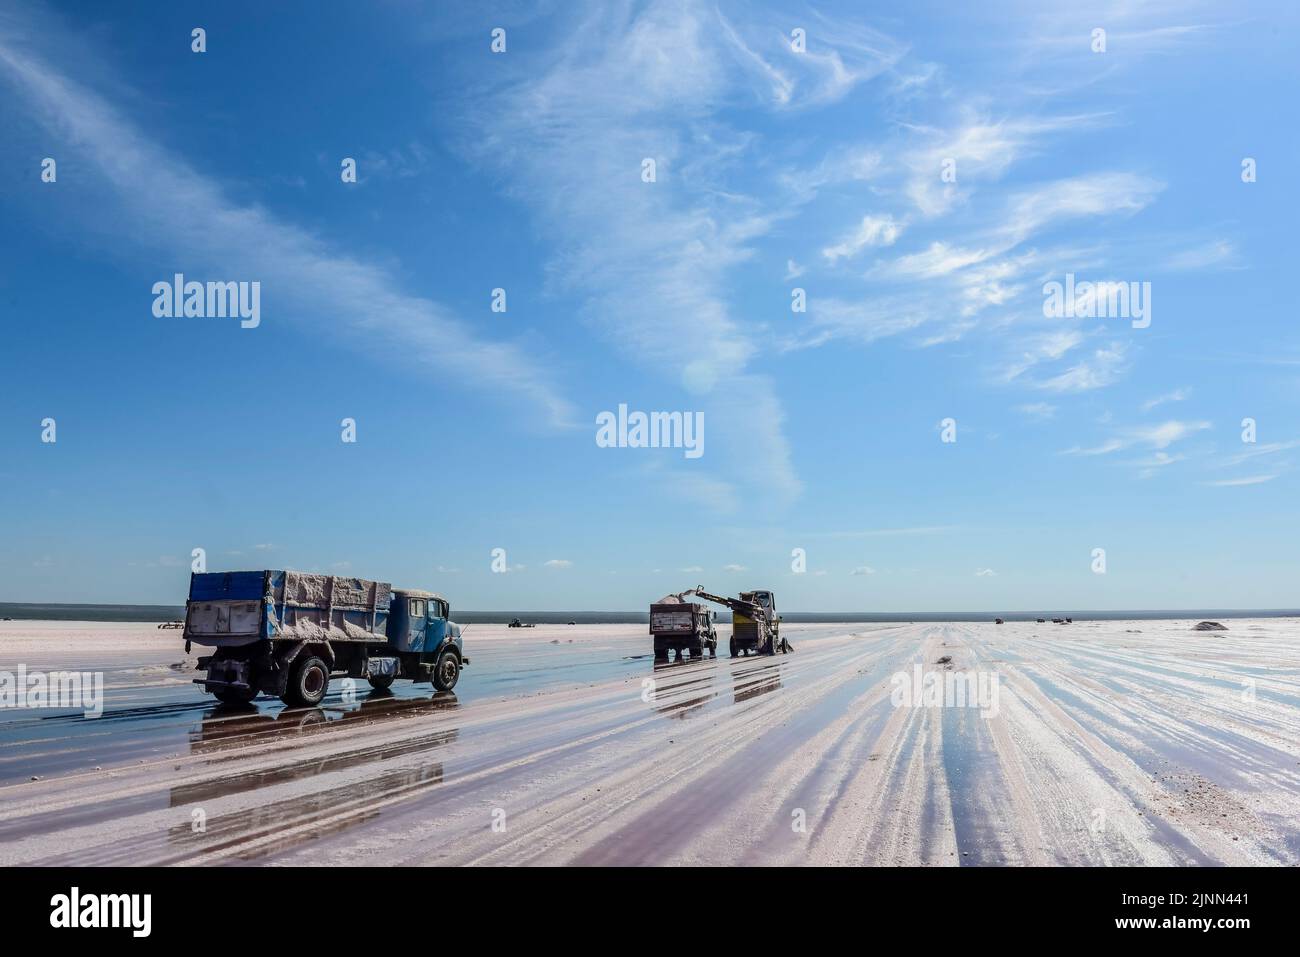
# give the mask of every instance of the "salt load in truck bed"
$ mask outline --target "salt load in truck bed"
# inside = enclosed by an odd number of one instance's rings
[[[192,574],[184,637],[194,643],[219,647],[233,647],[261,640],[317,638],[331,640],[384,641],[391,598],[391,584],[362,579],[279,570]]]

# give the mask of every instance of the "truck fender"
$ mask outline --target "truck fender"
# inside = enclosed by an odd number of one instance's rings
[[[297,657],[305,650],[309,648],[319,649],[320,654],[332,671],[337,657],[328,641],[310,640],[303,640],[295,644],[280,660],[284,670],[289,671]]]

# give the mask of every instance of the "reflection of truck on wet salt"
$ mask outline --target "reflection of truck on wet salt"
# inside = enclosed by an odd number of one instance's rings
[[[225,703],[249,702],[260,692],[279,696],[288,704],[316,705],[324,698],[332,674],[367,679],[375,689],[386,689],[398,678],[432,682],[437,691],[451,690],[469,659],[464,656],[460,627],[450,620],[447,600],[428,591],[394,589],[386,582],[276,570],[192,574],[184,629],[187,651],[191,642],[216,648],[214,654],[198,658],[198,666],[208,677],[194,680]]]
[[[717,639],[714,623],[715,614],[702,604],[683,601],[683,593],[664,597],[650,606],[650,632],[653,637],[654,656],[656,660],[666,660],[672,651],[680,661],[683,651],[688,652],[691,658],[702,657],[706,648],[712,657],[716,657]]]

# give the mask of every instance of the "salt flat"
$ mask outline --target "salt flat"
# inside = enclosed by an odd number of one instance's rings
[[[345,694],[337,678],[321,709],[288,709],[270,699],[244,710],[220,709],[196,688],[178,634],[135,623],[0,622],[0,669],[91,669],[105,672],[105,712],[96,720],[72,711],[0,708],[0,864],[218,863],[383,864],[1293,864],[1300,863],[1300,622],[1294,619],[1230,619],[1227,632],[1196,632],[1189,621],[789,625],[793,654],[654,666],[643,625],[468,628],[465,638],[472,663],[451,695],[399,681],[393,695]],[[900,705],[895,674],[925,673],[996,677],[997,707]]]

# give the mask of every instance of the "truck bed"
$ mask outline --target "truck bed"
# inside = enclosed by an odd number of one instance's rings
[[[260,640],[297,640],[320,638],[337,641],[385,642],[391,591],[391,584],[349,577],[301,573],[290,569],[192,574],[184,637],[203,645],[236,646]]]
[[[650,606],[650,633],[658,634],[694,633],[696,625],[696,616],[702,611],[702,606],[697,603],[676,602],[678,603],[655,603]]]

